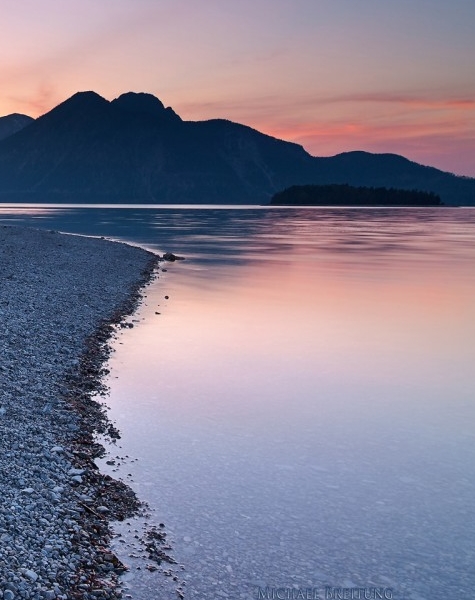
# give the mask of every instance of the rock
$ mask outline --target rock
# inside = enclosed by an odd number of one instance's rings
[[[168,252],[163,255],[163,260],[171,262],[173,262],[177,260],[183,260],[186,258],[179,256],[178,256],[170,252]]]
[[[29,569],[25,571],[24,574],[27,578],[34,582],[38,579],[38,577],[37,573],[32,570]]]
[[[84,470],[84,469],[71,468],[68,472],[69,475],[73,475],[74,476],[79,475],[83,475],[85,471]]]

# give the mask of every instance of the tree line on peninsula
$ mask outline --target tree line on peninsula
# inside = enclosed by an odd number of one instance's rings
[[[434,193],[417,190],[407,190],[395,188],[377,187],[357,187],[344,184],[332,184],[328,185],[299,185],[291,186],[273,195],[271,205],[322,206],[442,206],[441,198]]]

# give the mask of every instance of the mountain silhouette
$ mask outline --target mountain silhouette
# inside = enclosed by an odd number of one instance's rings
[[[151,94],[129,92],[110,102],[94,92],[79,92],[44,115],[25,124],[14,133],[14,127],[0,142],[0,201],[62,202],[93,202],[241,204],[260,204],[269,202],[274,193],[293,185],[316,184],[340,184],[422,190],[438,194],[445,204],[475,204],[475,179],[460,177],[412,162],[398,155],[351,152],[325,158],[311,156],[299,145],[274,138],[244,125],[221,119],[202,121],[185,121]]]
[[[19,131],[29,124],[35,120],[27,115],[15,113],[0,118],[0,141]]]

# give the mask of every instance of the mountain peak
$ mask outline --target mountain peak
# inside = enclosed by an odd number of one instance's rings
[[[80,112],[87,112],[110,105],[109,101],[104,98],[95,92],[91,91],[82,91],[76,93],[72,96],[58,105],[45,115],[46,116],[53,114],[66,114]]]
[[[120,95],[120,96],[112,102],[124,109],[135,111],[148,112],[153,113],[157,111],[163,111],[165,108],[162,102],[158,98],[151,94],[142,92],[127,92]]]
[[[93,91],[81,91],[76,93],[64,102],[63,104],[67,103],[84,104],[101,104],[108,103],[108,101],[97,93]]]
[[[140,92],[141,93],[127,92],[118,97],[117,99],[113,100],[111,104],[123,110],[130,112],[146,114],[163,119],[164,118],[176,120],[181,120],[179,116],[170,108],[165,108],[162,102],[152,94]]]
[[[26,127],[29,124],[35,120],[27,115],[16,113],[14,113],[6,116],[0,117],[0,140],[4,139]]]

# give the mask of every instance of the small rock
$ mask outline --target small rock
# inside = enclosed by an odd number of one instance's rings
[[[33,570],[27,569],[24,573],[25,576],[29,579],[34,582],[38,579],[38,575]]]
[[[103,556],[103,560],[107,562],[113,562],[114,558],[114,555],[111,553],[105,553]]]
[[[68,472],[69,475],[81,475],[85,473],[84,469],[81,469],[71,468]]]
[[[173,262],[177,260],[184,260],[184,257],[178,256],[170,252],[168,252],[163,255],[163,260],[171,262]]]

